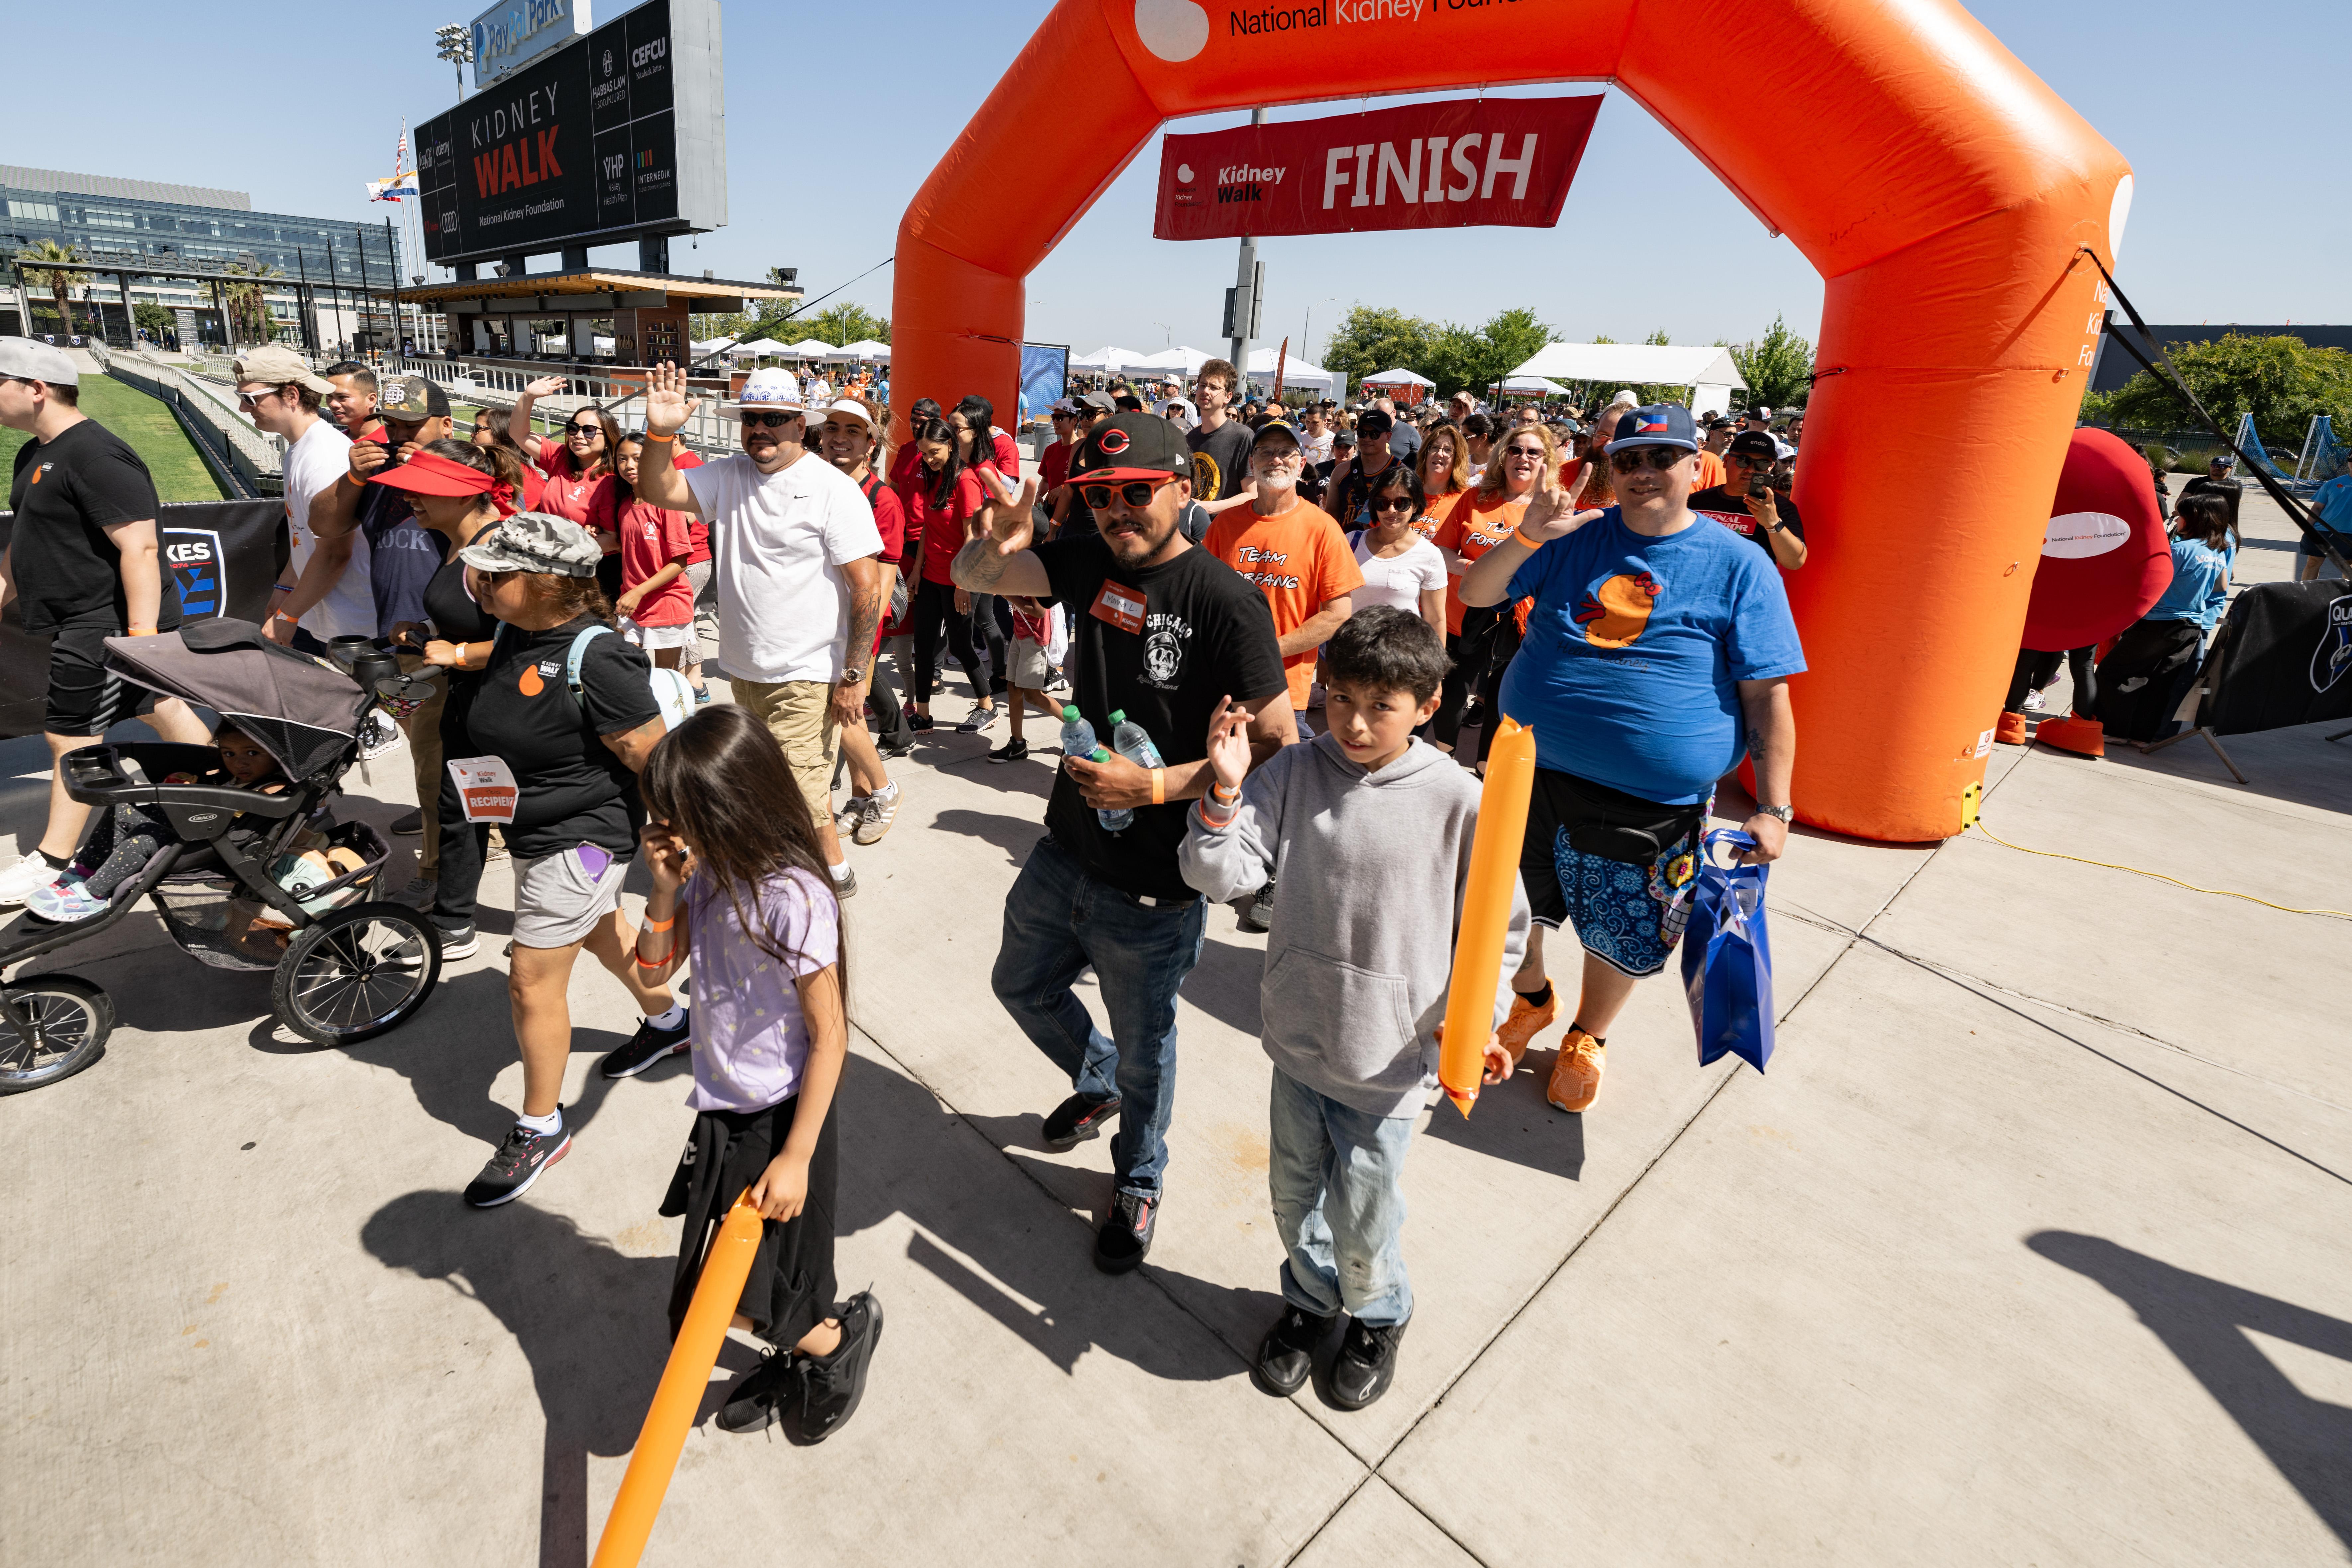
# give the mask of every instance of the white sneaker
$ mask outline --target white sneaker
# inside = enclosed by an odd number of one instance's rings
[[[64,872],[53,867],[37,851],[22,858],[0,872],[0,908],[23,905],[36,889],[54,884]]]
[[[2038,712],[2045,710],[2047,703],[2046,694],[2041,690],[2029,689],[2022,700],[2022,708],[2028,711]]]

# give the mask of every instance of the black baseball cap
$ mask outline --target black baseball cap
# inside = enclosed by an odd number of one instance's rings
[[[1773,438],[1767,433],[1759,431],[1747,431],[1735,437],[1727,448],[1727,453],[1759,458],[1768,463],[1778,460],[1778,449]]]
[[[1115,407],[1119,410],[1133,412],[1142,412],[1143,406],[1141,399],[1132,393],[1120,393],[1114,400]]]
[[[1383,411],[1372,407],[1359,415],[1358,432],[1360,437],[1368,438],[1375,436],[1388,434],[1392,430],[1394,422],[1391,416]]]
[[[1699,446],[1689,410],[1685,405],[1667,404],[1642,405],[1619,417],[1613,438],[1606,446],[1610,454],[1622,447],[1647,445],[1664,445],[1695,452]]]
[[[1160,478],[1171,474],[1190,475],[1192,466],[1191,451],[1181,433],[1169,421],[1156,415],[1124,411],[1092,430],[1079,445],[1069,477],[1071,482],[1110,482]]]
[[[1270,435],[1287,441],[1295,447],[1304,447],[1296,429],[1287,419],[1278,416],[1269,415],[1257,419],[1254,426],[1254,440],[1263,440]]]

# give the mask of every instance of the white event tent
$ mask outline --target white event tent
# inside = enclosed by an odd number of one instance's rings
[[[1311,389],[1334,399],[1344,400],[1347,392],[1345,373],[1331,372],[1292,353],[1280,363],[1285,389]],[[1252,352],[1246,373],[1271,393],[1279,358],[1279,346],[1261,346]]]
[[[1566,395],[1568,389],[1560,384],[1539,376],[1527,375],[1514,375],[1502,382],[1498,390],[1507,395]]]
[[[873,340],[861,340],[841,347],[839,353],[853,360],[887,362],[891,357],[890,345]]]
[[[1406,369],[1400,367],[1362,378],[1362,384],[1368,386],[1401,386],[1416,385],[1425,387],[1434,386],[1435,383]]]
[[[1730,391],[1748,389],[1727,348],[1709,346],[1576,343],[1554,342],[1512,371],[1511,377],[1542,377],[1559,382],[1612,383],[1622,385],[1673,385],[1691,387],[1694,416],[1728,410]]]

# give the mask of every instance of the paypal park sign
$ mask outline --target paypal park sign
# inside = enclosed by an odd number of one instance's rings
[[[485,88],[518,67],[592,30],[591,0],[507,0],[478,15],[471,24],[476,89]]]

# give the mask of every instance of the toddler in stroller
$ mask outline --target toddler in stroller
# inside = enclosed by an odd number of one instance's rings
[[[55,883],[34,891],[26,906],[37,917],[62,924],[89,920],[104,911],[117,888],[143,869],[160,847],[176,836],[163,809],[146,805],[119,804],[107,813],[65,873]],[[225,722],[212,739],[220,755],[220,767],[200,773],[183,772],[167,775],[166,784],[201,784],[280,795],[288,784],[276,760],[251,737]],[[299,895],[363,866],[362,858],[352,848],[331,845],[325,833],[307,826],[269,868],[278,886]]]

